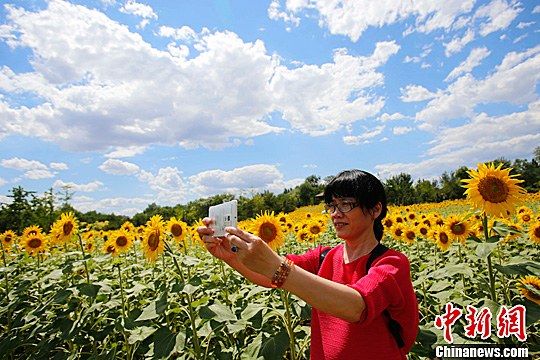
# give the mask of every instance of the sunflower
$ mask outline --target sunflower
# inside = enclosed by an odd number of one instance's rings
[[[425,238],[423,239],[427,238],[430,230],[429,226],[423,223],[421,223],[416,226],[416,229],[418,236]]]
[[[26,238],[30,236],[38,235],[42,234],[42,230],[39,226],[33,225],[27,227],[23,230],[22,237],[22,238]]]
[[[310,232],[306,229],[302,229],[296,233],[296,238],[301,242],[310,242],[312,241],[312,237]]]
[[[518,286],[520,291],[523,295],[523,296],[539,305],[540,305],[540,278],[531,275],[523,278],[519,280],[521,286]]]
[[[389,230],[392,226],[394,224],[394,220],[390,217],[387,217],[382,221],[383,227],[384,225],[385,229]]]
[[[452,243],[452,239],[448,231],[445,227],[441,226],[439,226],[433,229],[432,230],[432,237],[435,241],[436,245],[438,246],[440,250],[444,251],[448,250]]]
[[[321,225],[321,222],[317,221],[310,221],[306,227],[312,236],[312,240],[314,240],[320,236],[326,230],[324,225]]]
[[[118,251],[115,246],[113,241],[109,240],[108,240],[103,244],[102,249],[103,253],[112,255],[114,257],[118,255]]]
[[[505,233],[503,234],[504,236],[503,242],[509,242],[514,240],[518,238],[522,235],[523,231],[523,230],[520,224],[515,222],[511,220],[507,220],[503,222],[507,228]]]
[[[529,228],[529,232],[528,233],[530,240],[537,244],[540,244],[540,221],[536,221],[536,222],[531,224]]]
[[[121,228],[113,232],[109,238],[109,241],[113,244],[115,248],[119,253],[123,253],[129,251],[133,243],[133,237],[129,231],[128,232],[125,228]]]
[[[266,212],[263,214],[258,214],[251,227],[251,231],[269,245],[272,249],[276,250],[284,244],[284,235],[278,218],[274,216],[273,212],[270,213]]]
[[[78,227],[77,221],[72,212],[71,212],[61,214],[61,218],[56,221],[53,225],[51,230],[51,234],[56,242],[60,243],[64,243],[72,239],[73,235],[77,233]]]
[[[123,229],[130,233],[135,232],[135,227],[130,221],[126,221],[121,225],[121,229]]]
[[[391,226],[390,233],[395,240],[402,240],[402,239],[404,232],[405,229],[403,224],[401,223],[395,223],[392,227]]]
[[[183,243],[187,233],[187,224],[182,221],[178,220],[174,217],[172,217],[167,223],[167,229],[172,235],[175,240],[179,243]]]
[[[417,234],[416,230],[414,226],[406,226],[402,235],[402,239],[408,244],[410,245],[413,244],[417,236]]]
[[[10,249],[16,239],[16,233],[11,230],[7,230],[2,234],[1,238],[4,249]]]
[[[467,172],[472,178],[461,180],[468,185],[462,186],[467,189],[465,193],[474,206],[482,210],[488,215],[492,215],[498,217],[505,217],[507,213],[513,211],[517,203],[521,201],[525,190],[518,185],[524,181],[514,178],[518,175],[510,175],[510,169],[502,169],[502,164],[496,167],[494,164],[484,164],[480,163],[477,170],[471,170]]]
[[[146,224],[146,226],[142,242],[143,251],[145,256],[148,261],[154,262],[158,256],[163,252],[164,246],[165,223],[160,215],[153,215],[150,219]]]
[[[451,236],[452,240],[456,240],[462,243],[468,238],[471,227],[469,222],[458,217],[453,214],[446,219],[445,223],[445,227],[449,235]]]
[[[517,218],[518,216],[518,221],[523,224],[527,224],[531,222],[533,219],[533,214],[532,210],[528,209],[526,210],[524,210],[518,213]]]
[[[33,256],[37,256],[38,253],[43,253],[46,248],[46,239],[44,235],[40,233],[33,233],[28,236],[22,239],[22,244],[28,253]]]

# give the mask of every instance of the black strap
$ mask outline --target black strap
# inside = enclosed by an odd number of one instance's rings
[[[392,319],[387,309],[386,308],[382,314],[389,319],[388,326],[390,332],[394,338],[399,348],[401,348],[404,346],[404,342],[401,336],[400,331],[401,326],[396,320]],[[371,252],[366,263],[366,274],[367,274],[373,262],[379,257],[385,253],[389,248],[379,242],[378,244]],[[319,270],[326,256],[331,249],[332,248],[327,248],[320,253],[319,260]]]

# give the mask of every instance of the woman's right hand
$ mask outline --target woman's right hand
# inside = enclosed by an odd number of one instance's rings
[[[206,248],[213,256],[226,262],[230,261],[230,260],[236,256],[236,254],[230,250],[232,246],[229,241],[226,237],[217,237],[213,236],[214,230],[210,226],[212,222],[212,219],[207,217],[202,220],[202,221],[205,226],[198,227],[197,230],[204,243]]]

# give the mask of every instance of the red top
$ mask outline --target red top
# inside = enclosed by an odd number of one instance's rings
[[[296,265],[310,272],[339,283],[347,285],[359,292],[367,305],[360,321],[351,323],[312,308],[311,335],[311,359],[337,360],[362,359],[405,359],[417,336],[419,319],[418,306],[410,276],[410,267],[407,256],[390,248],[373,262],[366,276],[365,269],[369,254],[361,257],[350,263],[344,265],[343,256],[344,245],[340,244],[329,251],[319,270],[319,255],[326,247],[319,246],[301,255],[287,255]],[[387,308],[391,317],[401,325],[401,335],[405,345],[400,349],[388,328],[387,319],[382,313]]]

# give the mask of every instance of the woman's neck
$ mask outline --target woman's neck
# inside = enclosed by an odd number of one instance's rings
[[[369,235],[373,235],[363,239],[345,240],[344,252],[343,257],[345,263],[349,263],[363,256],[368,254],[377,246],[378,242],[373,233]]]

